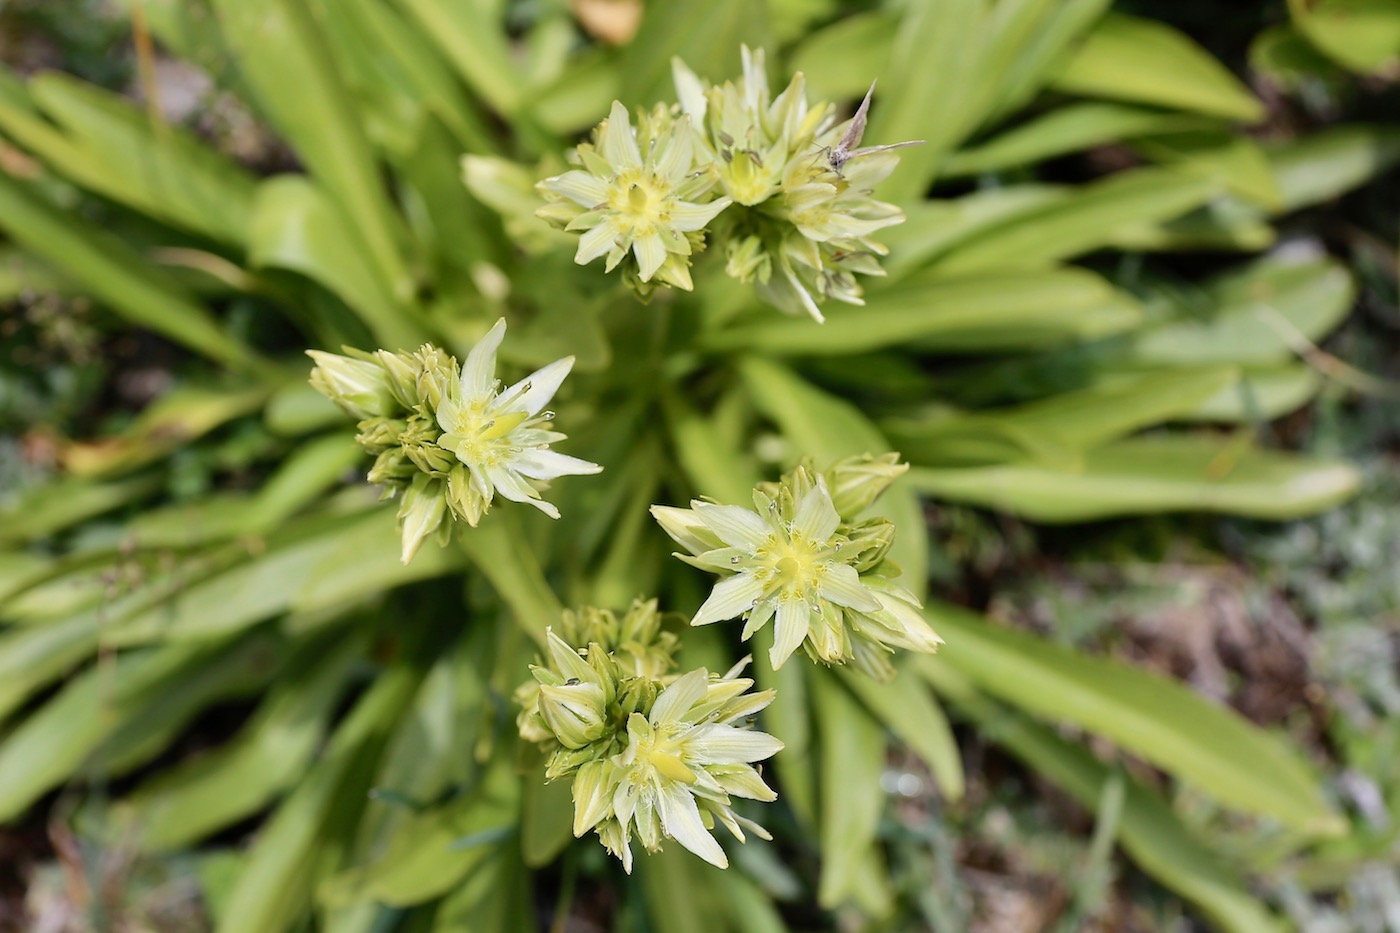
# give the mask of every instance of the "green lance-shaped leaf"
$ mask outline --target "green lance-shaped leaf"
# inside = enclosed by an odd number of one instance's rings
[[[525,103],[524,83],[513,58],[505,25],[492,13],[497,9],[494,5],[473,2],[449,4],[436,0],[403,0],[402,4],[416,21],[423,34],[438,46],[466,83],[489,107],[504,115],[514,115]]]
[[[217,933],[280,933],[300,927],[310,911],[317,887],[327,872],[335,869],[367,800],[366,776],[380,756],[387,735],[415,694],[421,675],[412,665],[402,664],[380,674],[337,730],[323,756],[265,824],[243,862],[216,927]]]
[[[510,755],[498,755],[486,772],[482,782],[473,792],[461,794],[446,804],[406,818],[374,860],[365,865],[352,867],[329,880],[320,891],[321,902],[334,907],[370,900],[396,906],[418,904],[448,892],[495,851],[501,841],[515,835],[519,821],[521,782]]]
[[[11,140],[45,161],[66,179],[150,215],[223,243],[240,244],[245,240],[254,180],[243,169],[181,128],[158,124],[126,99],[65,74],[43,73],[32,79],[28,87],[32,100],[58,124],[50,123],[8,95],[0,95],[0,127]]]
[[[1339,324],[1350,308],[1355,291],[1351,276],[1341,264],[1326,258],[1297,263],[1267,258],[1215,278],[1208,286],[1205,298],[1211,313],[1203,318],[1185,309],[1174,319],[1139,331],[1131,340],[1124,355],[1134,363],[1156,365],[1199,365],[1217,363],[1274,364],[1287,361],[1310,341],[1318,341]]]
[[[242,368],[265,370],[267,366],[255,352],[227,332],[198,300],[129,246],[114,237],[82,224],[11,176],[0,173],[0,228],[22,247],[40,257],[121,316],[225,364]]]
[[[171,646],[118,655],[105,666],[96,666],[77,677],[0,741],[0,820],[10,820],[28,809],[41,795],[87,768],[101,775],[120,774],[162,750],[184,724],[209,702],[247,689],[250,680],[266,673],[269,645],[261,639],[247,639],[236,645]]]
[[[361,128],[361,123],[306,0],[211,0],[223,32],[259,108],[334,199],[348,220],[349,236],[359,239],[384,290],[404,301],[413,293],[413,283],[397,241],[403,226],[383,186],[378,164]]]
[[[1081,151],[1090,147],[1132,139],[1144,135],[1210,127],[1213,121],[1196,115],[1172,113],[1153,108],[1109,102],[1084,102],[1057,108],[1006,131],[973,148],[965,149],[951,155],[942,170],[943,177],[955,177],[1002,171]]]
[[[143,476],[103,483],[77,478],[61,479],[32,487],[8,500],[0,510],[0,544],[30,541],[65,529],[123,506],[154,492],[159,486],[159,481],[150,477]]]
[[[821,327],[812,327],[810,321],[778,316],[757,317],[703,338],[707,345],[717,348],[755,347],[770,355],[847,355],[890,347],[919,347],[944,352],[997,352],[1014,349],[1032,349],[1130,330],[1142,321],[1143,314],[1136,301],[1088,270],[1065,268],[1045,270],[1002,270],[950,277],[935,271],[911,276],[889,286],[871,287],[864,307],[831,306]]]
[[[1182,109],[1251,123],[1263,117],[1263,106],[1237,78],[1187,36],[1163,23],[1114,12],[1103,17],[1053,81],[1052,87],[1059,91]]]
[[[876,916],[886,912],[891,892],[876,847],[878,824],[883,810],[884,794],[880,780],[884,767],[885,737],[882,729],[840,685],[831,674],[819,670],[809,679],[815,704],[820,745],[822,863],[818,894],[821,905],[831,909],[852,898]]]
[[[1239,372],[1232,366],[1102,376],[1086,388],[1002,410],[957,414],[926,422],[915,421],[892,423],[887,431],[914,464],[939,465],[950,462],[941,446],[946,437],[967,440],[980,434],[1019,439],[1024,455],[1051,452],[1058,456],[1085,451],[1147,427],[1195,412],[1201,405],[1238,382]],[[1072,468],[1073,460],[1057,464]]]
[[[925,657],[916,662],[930,682],[993,741],[1006,748],[1086,808],[1096,807],[1106,786],[1116,779],[1124,790],[1121,813],[1116,829],[1117,842],[1141,869],[1200,909],[1227,933],[1277,933],[1282,926],[1247,889],[1235,866],[1190,832],[1162,798],[1138,782],[1095,759],[1086,749],[1071,744],[1051,729],[983,697],[943,659]]]
[[[1362,73],[1379,72],[1400,63],[1400,11],[1388,0],[1289,0],[1288,7],[1293,24],[1315,47],[1350,70]]]
[[[320,744],[351,669],[359,660],[364,647],[362,638],[343,638],[327,652],[324,641],[310,642],[300,661],[289,665],[275,687],[237,736],[218,748],[185,761],[146,782],[120,804],[121,816],[130,821],[140,848],[149,852],[187,847],[208,834],[254,814],[301,777]]]
[[[1068,722],[1101,735],[1241,811],[1268,816],[1299,832],[1322,836],[1339,834],[1347,824],[1326,803],[1314,774],[1295,749],[1279,737],[1269,735],[1230,710],[1214,704],[1181,685],[1127,665],[1075,652],[1030,634],[995,625],[971,613],[945,604],[934,604],[927,614],[948,640],[940,657],[982,689],[1038,717]]]
[[[1400,127],[1392,125],[1369,125],[1352,123],[1327,128],[1293,141],[1266,148],[1266,154],[1283,197],[1283,211],[1290,211],[1327,201],[1370,181],[1400,160]]]
[[[1105,246],[1119,228],[1178,217],[1208,202],[1221,187],[1215,180],[1172,169],[1146,168],[1123,172],[1078,188],[1070,196],[1054,200],[989,227],[957,245],[938,260],[935,267],[945,274],[1042,266]]]
[[[1343,462],[1254,449],[1240,449],[1210,437],[1166,436],[1116,441],[1086,452],[1082,464],[1013,464],[968,468],[912,468],[906,476],[909,485],[926,494],[1003,510],[1042,522],[1083,522],[1114,516],[1179,511],[1205,511],[1276,520],[1304,517],[1332,507],[1352,497],[1360,481],[1356,469]]]
[[[304,274],[339,296],[372,330],[378,343],[390,349],[413,349],[425,339],[424,329],[377,275],[363,239],[354,233],[354,227],[342,204],[330,198],[319,184],[305,177],[288,175],[266,180],[259,187],[252,214],[249,259],[254,266],[283,268]]]
[[[933,775],[943,796],[952,802],[961,799],[964,789],[963,765],[956,742],[942,708],[913,673],[901,671],[892,681],[884,683],[843,668],[838,671],[843,684],[854,693],[871,714],[921,758]]]

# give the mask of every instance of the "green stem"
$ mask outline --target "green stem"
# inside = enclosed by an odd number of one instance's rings
[[[517,520],[508,507],[484,518],[479,527],[463,529],[458,538],[462,548],[472,562],[487,578],[510,609],[516,621],[526,633],[539,644],[544,645],[546,628],[557,623],[564,608],[548,582],[534,552],[525,541]]]

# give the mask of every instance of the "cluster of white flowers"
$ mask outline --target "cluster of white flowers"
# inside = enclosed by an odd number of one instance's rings
[[[565,617],[561,631],[587,643],[572,644],[552,630],[548,633],[546,659],[531,668],[533,679],[516,692],[522,710],[518,722],[522,737],[540,745],[549,755],[545,773],[548,781],[572,777],[576,837],[593,830],[630,873],[633,862],[630,840],[637,837],[647,851],[656,851],[668,837],[716,866],[727,867],[727,858],[710,831],[721,824],[742,842],[745,829],[768,839],[763,828],[733,812],[733,797],[770,801],[777,797],[753,765],[782,749],[781,741],[748,727],[752,716],[772,703],[774,691],[750,692],[753,680],[741,677],[742,663],[720,677],[700,668],[679,676],[674,673],[675,636],[661,630],[655,600],[635,603],[620,621],[611,612],[589,609]]]
[[[692,289],[691,262],[712,236],[724,249],[725,269],[779,308],[823,320],[817,305],[826,298],[861,304],[855,273],[878,275],[885,248],[870,235],[904,218],[897,207],[872,199],[871,189],[898,161],[881,146],[855,151],[870,95],[852,121],[838,123],[828,102],[809,107],[800,73],[776,99],[768,92],[762,54],[743,49],[744,75],[737,83],[706,84],[677,59],[672,65],[680,104],[640,112],[635,125],[621,103],[570,156],[577,168],[538,183],[550,202],[538,214],[580,236],[574,260],[583,265],[602,257],[643,298],[662,286]],[[735,811],[736,797],[769,802],[777,797],[756,766],[782,749],[780,740],[752,726],[776,695],[741,675],[749,657],[724,674],[676,670],[677,635],[664,630],[655,600],[637,600],[621,618],[605,608],[567,612],[546,635],[543,656],[517,691],[519,735],[545,755],[545,779],[572,781],[575,836],[592,830],[630,873],[634,838],[650,853],[670,838],[719,868],[729,863],[713,832],[722,824],[737,840],[767,832]],[[651,507],[662,528],[689,553],[676,556],[722,578],[689,622],[696,626],[742,617],[744,641],[774,622],[769,663],[777,670],[801,647],[817,663],[850,664],[880,680],[892,677],[894,650],[935,651],[941,641],[924,620],[916,597],[893,581],[900,571],[888,558],[895,527],[885,519],[859,517],[908,466],[890,454],[849,458],[818,473],[809,462],[753,491],[753,508],[695,499],[688,508]],[[547,406],[572,368],[573,357],[557,360],[504,389],[494,373],[506,322],[500,319],[472,348],[463,364],[430,344],[414,352],[313,352],[312,385],[360,420],[357,441],[375,460],[367,478],[401,500],[402,560],[407,563],[430,534],[446,544],[458,520],[474,528],[498,496],[560,516],[541,494],[556,477],[599,472],[601,466],[550,449],[563,439]]]
[[[359,445],[377,458],[368,479],[384,487],[386,496],[402,495],[399,517],[403,541],[402,560],[410,561],[428,535],[436,533],[443,544],[451,534],[453,517],[475,527],[498,493],[507,500],[527,503],[558,519],[558,509],[540,496],[548,481],[561,476],[598,473],[599,465],[552,451],[550,445],[567,437],[553,429],[554,412],[545,409],[574,363],[572,357],[555,361],[503,390],[495,376],[496,355],[507,328],[503,318],[473,347],[460,371],[456,359],[429,345],[412,354],[382,351],[372,354],[347,349],[348,356],[308,350],[316,365],[311,376],[312,385],[359,420]]]
[[[899,158],[890,152],[866,152],[847,164],[833,163],[831,155],[851,124],[838,122],[830,102],[808,107],[801,73],[774,99],[765,78],[763,53],[743,49],[743,78],[720,85],[706,84],[678,59],[672,64],[679,105],[644,111],[635,130],[624,107],[617,101],[592,138],[570,154],[578,168],[538,183],[549,203],[537,213],[556,225],[582,234],[574,260],[583,265],[605,255],[608,272],[622,264],[628,281],[645,296],[659,283],[691,289],[690,261],[705,245],[705,231],[723,246],[728,274],[756,287],[761,298],[779,309],[823,319],[818,304],[829,298],[853,304],[863,304],[856,275],[883,275],[878,258],[888,252],[871,234],[905,219],[898,207],[872,198],[872,189],[894,170]]]

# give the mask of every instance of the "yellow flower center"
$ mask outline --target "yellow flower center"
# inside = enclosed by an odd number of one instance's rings
[[[691,785],[697,781],[697,775],[683,761],[683,746],[675,737],[664,734],[668,724],[663,723],[660,727],[656,728],[651,741],[639,747],[636,761],[644,767],[652,768],[663,778]]]
[[[530,417],[529,413],[521,411],[498,414],[491,418],[486,418],[486,402],[477,402],[463,409],[453,432],[464,440],[457,445],[457,451],[475,463],[485,466],[497,465],[507,459],[513,451],[509,438],[510,434]]]
[[[613,221],[623,232],[640,237],[653,235],[658,226],[666,226],[669,222],[669,210],[671,199],[671,187],[663,179],[641,168],[626,170],[614,178],[608,206],[617,214]]]
[[[757,555],[760,564],[757,574],[769,590],[778,589],[787,595],[798,597],[817,586],[824,571],[824,554],[819,544],[800,535],[785,540],[775,535]]]
[[[744,205],[754,205],[767,199],[774,192],[777,179],[773,173],[764,167],[760,156],[754,150],[734,150],[730,158],[720,169],[725,189],[736,203]]]

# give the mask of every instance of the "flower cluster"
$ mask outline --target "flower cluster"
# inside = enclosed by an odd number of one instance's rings
[[[547,658],[530,669],[534,679],[517,690],[520,734],[549,753],[545,774],[547,781],[573,777],[574,836],[593,830],[630,873],[632,866],[631,840],[635,835],[649,853],[658,850],[667,837],[715,865],[726,868],[728,859],[711,832],[719,822],[742,842],[745,829],[769,839],[765,830],[733,812],[732,797],[771,801],[776,797],[752,764],[780,751],[783,744],[770,735],[749,728],[751,717],[774,700],[774,691],[749,692],[753,680],[739,676],[744,662],[721,677],[700,669],[678,676],[672,673],[675,636],[661,631],[655,601],[636,602],[620,621],[611,612],[588,610],[566,617],[560,631],[568,636],[589,641],[572,643],[551,629],[547,637]]]
[[[572,155],[582,167],[541,182],[542,190],[559,199],[538,213],[567,230],[583,230],[574,260],[581,265],[605,255],[607,272],[628,260],[627,279],[645,295],[656,281],[690,290],[689,255],[704,247],[702,229],[731,202],[727,198],[709,199],[716,180],[712,173],[694,171],[694,136],[686,119],[675,120],[664,107],[643,116],[635,133],[624,106],[615,101],[609,117],[596,129],[593,143],[580,144]]]
[[[579,168],[542,181],[538,187],[550,203],[537,213],[558,226],[583,232],[575,258],[581,265],[606,254],[608,271],[629,259],[629,282],[646,294],[656,281],[690,290],[689,257],[703,247],[706,229],[723,245],[727,274],[755,286],[763,300],[783,310],[823,319],[818,304],[828,298],[860,305],[862,291],[854,275],[883,275],[878,259],[888,251],[870,235],[905,218],[896,206],[873,199],[870,191],[893,170],[899,159],[891,152],[868,152],[835,166],[830,156],[850,122],[838,124],[830,102],[808,107],[801,73],[774,99],[765,78],[763,53],[743,49],[743,77],[736,83],[708,86],[678,59],[672,62],[679,107],[660,106],[642,114],[634,131],[625,108],[615,101],[610,116],[569,157]]]
[[[883,518],[856,519],[907,467],[893,454],[845,459],[820,474],[804,463],[776,483],[763,483],[754,491],[754,509],[693,499],[690,509],[654,505],[651,511],[661,526],[690,556],[677,554],[683,561],[723,576],[690,623],[697,626],[742,616],[744,641],[775,619],[771,662],[776,669],[801,645],[812,659],[828,664],[851,663],[876,679],[887,680],[895,674],[889,658],[895,648],[933,653],[942,641],[922,617],[917,597],[891,579],[901,572],[886,556],[894,538],[894,524]]]
[[[378,351],[372,354],[347,348],[347,356],[307,350],[316,364],[310,384],[359,420],[357,442],[376,459],[367,480],[383,487],[386,497],[401,496],[399,519],[402,538],[402,561],[409,562],[428,535],[436,533],[440,543],[448,542],[455,517],[475,527],[498,493],[508,500],[528,503],[557,519],[558,510],[540,497],[547,481],[563,475],[592,474],[602,469],[596,464],[554,452],[548,447],[566,436],[551,429],[554,413],[544,409],[573,365],[573,357],[557,360],[503,390],[495,376],[496,353],[506,331],[503,318],[473,347],[460,371],[456,359],[428,344],[413,353]]]

